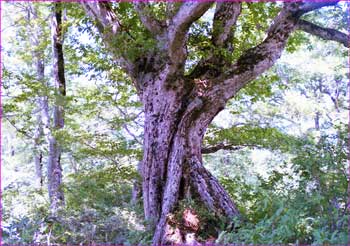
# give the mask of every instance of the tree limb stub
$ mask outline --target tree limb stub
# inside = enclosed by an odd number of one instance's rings
[[[350,35],[348,35],[344,33],[334,29],[322,27],[320,26],[304,20],[299,20],[297,27],[300,30],[304,31],[308,33],[316,36],[325,40],[330,40],[338,42],[342,44],[349,49],[350,45]]]

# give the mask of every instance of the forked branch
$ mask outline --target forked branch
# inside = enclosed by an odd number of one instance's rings
[[[171,60],[175,65],[180,64],[184,64],[186,57],[186,50],[185,46],[186,38],[187,33],[192,23],[198,19],[209,9],[212,4],[211,2],[189,1],[182,4],[179,10],[170,22],[169,27],[167,31],[168,49],[168,53]]]
[[[234,35],[234,30],[233,30],[236,25],[237,20],[241,12],[241,3],[237,2],[219,2],[216,6],[213,22],[212,46],[216,49],[221,48],[225,49],[229,52],[233,52],[232,42],[231,42]],[[199,78],[211,79],[211,78],[216,76],[225,64],[225,60],[216,53],[212,52],[207,56],[201,59],[188,77],[192,79]]]

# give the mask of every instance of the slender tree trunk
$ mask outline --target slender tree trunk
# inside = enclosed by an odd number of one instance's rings
[[[34,133],[34,155],[35,171],[37,178],[38,187],[42,189],[43,183],[43,176],[42,172],[43,166],[43,154],[41,148],[40,149],[41,144],[41,140],[43,136],[43,128],[41,115],[42,105],[42,99],[40,95],[36,100],[36,104],[37,104],[35,112],[36,114],[36,125],[37,123]],[[44,63],[42,59],[43,56],[37,52],[34,52],[35,57],[36,61],[36,69],[38,80],[38,81],[43,82],[44,78]],[[38,44],[33,47],[37,48],[39,44]]]
[[[42,188],[43,184],[43,176],[42,172],[43,166],[43,154],[41,148],[40,149],[41,143],[41,139],[43,135],[43,128],[41,112],[42,108],[42,100],[43,102],[42,96],[39,96],[36,101],[37,101],[36,118],[37,125],[34,134],[34,157],[36,173],[37,178],[39,187]],[[37,76],[40,83],[44,84],[45,75],[45,71],[44,56],[43,51],[39,47],[40,43],[39,40],[41,32],[38,28],[34,42],[35,51],[34,54],[35,59]],[[34,17],[37,18],[36,12],[34,12]]]
[[[53,60],[53,70],[55,93],[55,104],[53,108],[53,123],[52,128],[54,131],[58,131],[64,127],[64,98],[66,94],[66,89],[64,71],[63,43],[62,24],[62,11],[59,3],[55,3],[54,8],[51,27],[52,29],[52,38]],[[48,188],[50,200],[50,208],[53,213],[55,213],[59,207],[64,206],[64,194],[61,186],[62,184],[62,174],[61,159],[62,147],[52,132],[48,136],[49,144],[48,171]]]
[[[43,154],[40,147],[41,145],[41,138],[43,135],[42,123],[41,114],[41,98],[38,98],[37,101],[37,111],[36,121],[37,125],[35,129],[34,136],[34,154],[35,172],[37,179],[37,187],[42,189],[43,185],[43,176],[42,172],[43,166]]]
[[[314,126],[316,131],[320,131],[320,112],[318,111],[316,111],[314,119]]]
[[[27,7],[27,19],[28,23],[27,28],[32,29],[29,35],[33,35],[30,38],[33,49],[32,53],[35,67],[36,75],[38,82],[44,85],[45,70],[44,57],[44,52],[43,48],[40,48],[40,40],[43,34],[41,29],[38,25],[34,25],[34,29],[30,24],[31,20],[38,21],[39,17],[36,9],[33,4],[29,3]],[[41,94],[39,91],[39,95],[36,99],[36,107],[34,113],[36,116],[36,126],[34,132],[33,138],[34,144],[33,148],[36,179],[36,186],[41,189],[43,185],[43,176],[42,172],[43,162],[42,164],[43,154],[41,148],[41,140],[43,136],[43,127],[41,115],[42,101]]]

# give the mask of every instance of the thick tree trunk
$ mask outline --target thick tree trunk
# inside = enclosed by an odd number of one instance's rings
[[[157,222],[161,213],[161,209],[163,196],[163,189],[167,181],[167,168],[171,151],[171,147],[178,122],[178,116],[182,109],[181,95],[180,93],[181,89],[175,90],[165,90],[163,87],[164,83],[160,77],[147,82],[151,85],[143,92],[145,117],[144,138],[144,153],[142,166],[143,182],[143,194],[145,218],[154,226]]]
[[[153,243],[158,244],[167,240],[163,237],[167,216],[175,207],[181,194],[187,193],[188,185],[197,193],[205,205],[214,212],[230,217],[238,216],[239,212],[227,193],[215,178],[206,170],[202,164],[201,150],[203,138],[207,127],[218,112],[223,109],[223,105],[218,99],[215,104],[209,99],[202,99],[196,85],[185,89],[182,85],[183,81],[179,78],[175,81],[165,82],[155,78],[143,94],[145,111],[145,117],[144,156],[142,169],[143,179],[143,193],[145,217],[149,220],[150,224],[156,227]],[[178,86],[172,89],[162,88],[166,83]]]

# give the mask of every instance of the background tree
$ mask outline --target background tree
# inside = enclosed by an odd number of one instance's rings
[[[45,124],[46,133],[49,144],[48,169],[48,188],[51,205],[51,210],[56,214],[57,209],[64,204],[64,194],[61,186],[62,184],[62,178],[61,155],[62,149],[55,136],[55,131],[58,131],[64,127],[64,98],[66,95],[66,88],[64,64],[63,49],[64,33],[62,25],[62,7],[59,3],[55,3],[53,7],[52,20],[51,26],[52,38],[53,71],[55,94],[55,100],[53,110],[52,131],[49,124]],[[49,123],[49,115],[45,115],[46,123]]]
[[[27,34],[32,35],[32,44],[34,48],[33,52],[33,56],[35,60],[36,72],[38,82],[41,83],[43,88],[47,87],[45,84],[45,60],[44,49],[40,46],[43,41],[41,38],[44,34],[42,28],[37,24],[41,21],[38,15],[38,10],[33,4],[28,4],[27,8],[28,28],[31,31]],[[38,179],[39,187],[43,187],[43,152],[41,148],[41,144],[43,135],[43,120],[42,116],[47,115],[44,110],[48,110],[48,105],[47,96],[43,95],[37,97],[36,101],[37,108],[35,109],[36,119],[36,127],[33,135],[34,145],[34,157],[36,174]],[[46,90],[44,89],[43,92]]]

